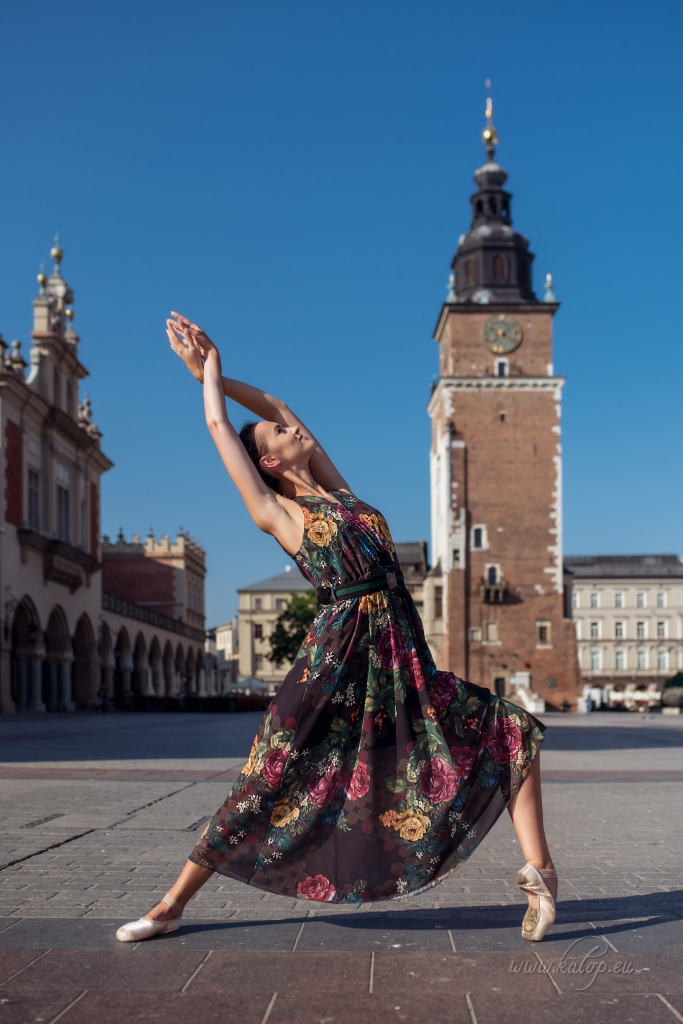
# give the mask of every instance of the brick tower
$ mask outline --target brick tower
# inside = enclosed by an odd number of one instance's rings
[[[560,430],[562,378],[554,376],[552,346],[553,317],[558,308],[548,276],[543,302],[533,293],[529,241],[511,227],[511,196],[504,188],[508,173],[494,161],[497,138],[489,99],[484,140],[488,161],[473,174],[478,191],[472,196],[472,223],[469,233],[461,236],[453,262],[448,294],[436,326],[435,339],[439,344],[439,377],[428,407],[433,426],[431,467],[433,614],[427,616],[428,636],[439,666],[538,711],[546,704],[575,708],[580,682],[573,625],[564,615],[562,544],[562,476]]]

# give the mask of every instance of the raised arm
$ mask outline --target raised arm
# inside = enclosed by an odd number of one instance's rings
[[[296,552],[300,546],[303,524],[303,516],[300,506],[290,499],[275,493],[260,476],[228,417],[222,383],[222,375],[220,355],[217,349],[207,337],[204,344],[202,340],[196,343],[204,365],[204,399],[206,422],[226,469],[237,487],[253,520],[261,530],[275,537],[287,551]],[[172,344],[173,327],[169,324],[167,332]],[[194,338],[190,336],[188,343],[193,344]]]
[[[325,490],[350,490],[347,482],[339,472],[317,439],[285,402],[251,385],[222,376],[223,394],[264,420],[280,423],[284,426],[297,426],[317,445],[310,461],[310,470],[317,483]],[[183,360],[196,378],[200,381],[204,381],[204,369],[198,349],[191,344],[188,329],[192,329],[192,337],[199,337],[196,332],[201,330],[189,320],[174,311],[173,315],[177,320],[184,339],[180,340],[177,336],[177,330],[169,333],[172,348]],[[202,330],[201,336],[209,340]]]

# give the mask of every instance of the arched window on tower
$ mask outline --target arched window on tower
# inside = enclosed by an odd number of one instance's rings
[[[500,214],[502,218],[509,218],[509,206],[507,200],[503,200],[501,207],[501,214]]]
[[[478,200],[476,204],[475,211],[475,216],[478,218],[483,216],[483,204],[481,200]]]
[[[496,254],[493,261],[493,277],[495,282],[505,282],[507,275],[507,269],[505,257]]]
[[[487,202],[487,210],[489,214],[493,216],[497,216],[497,206],[496,202],[495,197],[490,197]]]
[[[467,285],[472,285],[476,283],[476,265],[475,260],[471,259],[466,262],[465,269],[465,277]]]

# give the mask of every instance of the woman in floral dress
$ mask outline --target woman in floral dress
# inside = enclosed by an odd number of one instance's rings
[[[410,896],[440,882],[468,858],[507,805],[527,861],[518,881],[531,900],[522,931],[526,938],[540,939],[554,917],[556,880],[543,829],[539,758],[544,726],[520,707],[436,668],[415,606],[403,582],[390,532],[383,515],[353,494],[317,441],[285,404],[250,386],[223,378],[219,352],[201,329],[179,314],[167,324],[171,345],[203,383],[207,424],[225,465],[258,527],[276,538],[316,589],[322,608],[264,718],[240,776],[205,831],[171,892],[144,919],[119,928],[118,937],[128,942],[177,928],[184,905],[215,871],[272,893],[327,903],[356,903]],[[227,417],[225,394],[264,419],[236,433]]]

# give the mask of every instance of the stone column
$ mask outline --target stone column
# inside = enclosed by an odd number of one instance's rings
[[[36,712],[46,712],[46,707],[42,700],[42,666],[43,656],[35,654],[29,662],[30,695],[30,701],[28,710]]]
[[[23,712],[29,709],[29,664],[26,655],[17,655],[18,689],[18,699],[16,709],[19,712]]]
[[[51,660],[49,665],[50,679],[50,685],[49,710],[53,712],[59,710],[59,697],[60,675],[61,666],[58,662]]]
[[[63,661],[59,666],[61,685],[60,684],[59,711],[73,712],[75,709],[72,697],[72,686],[71,665],[71,661]]]
[[[131,693],[131,671],[130,667],[122,667],[121,669],[122,689],[124,698]]]
[[[198,694],[201,696],[207,696],[206,675],[204,667],[200,667],[198,670]]]

